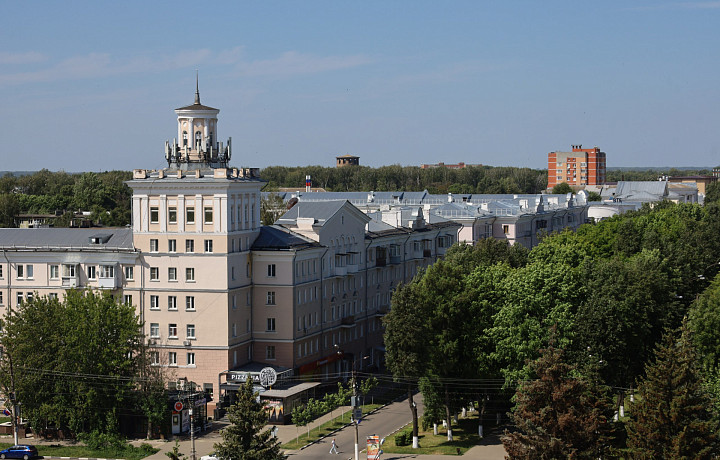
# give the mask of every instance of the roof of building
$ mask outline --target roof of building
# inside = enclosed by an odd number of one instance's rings
[[[345,155],[338,156],[335,158],[359,158],[359,156],[349,155],[351,154],[347,154]]]
[[[134,250],[132,228],[34,228],[32,229],[0,229],[0,247],[7,249],[11,248],[20,249],[76,249],[99,250]],[[91,238],[99,242],[91,244]]]
[[[667,195],[667,181],[619,181],[616,188],[615,197],[625,199],[639,201],[654,201],[659,200]]]
[[[347,200],[334,200],[330,201],[300,201],[297,203],[277,220],[276,223],[281,225],[286,224],[296,223],[299,218],[314,218],[316,226],[322,226],[342,208],[347,204],[349,204]],[[353,206],[350,208],[356,210],[359,215],[364,215],[362,212]]]
[[[283,227],[274,225],[270,226],[264,226],[260,228],[260,233],[253,244],[251,250],[297,250],[314,247],[320,247],[320,244],[303,236],[293,232]]]
[[[188,110],[207,111],[218,111],[219,113],[219,109],[203,105],[204,104],[194,104],[182,107],[175,109],[176,110]]]

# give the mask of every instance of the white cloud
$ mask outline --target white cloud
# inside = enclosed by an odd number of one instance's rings
[[[107,53],[91,53],[86,55],[72,56],[36,70],[0,74],[0,85],[14,85],[65,80],[79,80],[137,73],[152,73],[185,68],[198,68],[204,65],[233,66],[244,76],[288,76],[323,72],[359,66],[372,62],[369,58],[362,56],[336,56],[322,57],[291,52],[286,52],[275,59],[247,62],[243,62],[244,46],[215,52],[209,49],[200,49],[181,52],[168,56],[135,56],[127,58],[115,57]],[[37,53],[13,54],[5,53],[0,55],[0,63],[17,64],[28,62],[40,62],[48,59]]]
[[[21,64],[36,63],[44,61],[48,58],[42,54],[37,52],[14,53],[4,52],[0,52],[0,64],[7,65],[16,65]]]
[[[273,59],[250,62],[243,62],[238,64],[237,69],[244,76],[287,76],[318,73],[357,67],[371,63],[372,61],[369,57],[360,55],[350,56],[332,56],[324,57],[298,53],[293,51],[283,53],[280,57]]]

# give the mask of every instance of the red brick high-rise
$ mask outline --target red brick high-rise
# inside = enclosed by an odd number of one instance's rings
[[[550,152],[548,155],[548,188],[551,188],[560,183],[565,182],[572,186],[575,185],[601,185],[605,183],[606,173],[606,154],[597,147],[583,150],[582,145],[571,145],[571,152]]]

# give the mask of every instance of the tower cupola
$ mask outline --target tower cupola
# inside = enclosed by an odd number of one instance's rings
[[[227,140],[227,145],[217,141],[217,125],[219,109],[203,105],[200,103],[199,83],[196,78],[196,90],[194,104],[175,109],[178,123],[178,137],[171,143],[166,140],[165,153],[169,168],[174,169],[187,170],[211,168],[224,168],[228,166],[231,155],[231,138]]]

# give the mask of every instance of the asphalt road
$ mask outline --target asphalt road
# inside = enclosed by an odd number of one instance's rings
[[[400,402],[393,403],[370,415],[364,417],[358,427],[360,451],[364,450],[367,436],[378,435],[382,438],[388,436],[401,428],[411,421],[411,415],[407,399]],[[335,435],[326,438],[302,450],[288,452],[290,459],[314,459],[332,455],[339,459],[354,458],[355,426],[348,426],[335,433]],[[339,455],[329,454],[333,437],[338,445]],[[422,402],[420,397],[415,398],[419,411],[422,415]],[[385,459],[391,458],[384,454],[381,458]],[[361,455],[360,458],[366,458]]]

